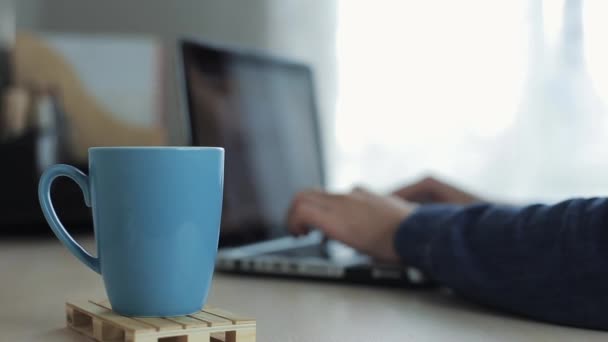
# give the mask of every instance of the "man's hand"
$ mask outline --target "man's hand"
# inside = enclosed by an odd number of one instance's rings
[[[407,201],[419,203],[440,203],[465,204],[469,204],[482,201],[481,199],[469,193],[431,177],[426,177],[420,181],[404,187],[396,191],[392,194]]]
[[[394,196],[380,196],[359,188],[357,188],[348,194],[331,194],[317,190],[303,191],[296,196],[289,211],[288,220],[288,225],[291,232],[296,235],[308,233],[313,227],[319,229],[330,238],[340,241],[354,248],[375,258],[396,263],[399,259],[393,244],[395,233],[400,223],[411,214],[415,206]]]

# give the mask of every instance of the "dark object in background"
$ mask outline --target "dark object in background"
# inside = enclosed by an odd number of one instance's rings
[[[4,101],[4,97],[6,89],[10,86],[11,82],[10,54],[5,45],[4,47],[0,41],[0,111],[2,111],[5,106]],[[4,121],[0,120],[0,132],[3,128],[2,126]]]
[[[0,234],[13,234],[50,233],[39,206],[37,192],[38,180],[40,175],[46,167],[59,162],[66,162],[73,163],[69,151],[69,129],[65,114],[52,94],[48,93],[39,99],[32,115],[36,118],[37,124],[28,127],[24,132],[6,139],[0,142],[0,159],[1,163],[0,174]],[[92,231],[92,225],[90,209],[85,206],[81,191],[76,184],[66,179],[58,179],[53,188],[53,196],[57,211],[62,220],[71,231],[81,232],[86,231]],[[87,171],[87,165],[77,165],[83,172]]]

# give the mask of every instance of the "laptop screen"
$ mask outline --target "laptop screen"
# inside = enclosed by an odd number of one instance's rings
[[[288,208],[294,194],[305,188],[323,186],[323,171],[314,95],[312,73],[306,65],[283,61],[259,55],[211,46],[191,41],[183,41],[181,45],[186,100],[191,126],[192,144],[196,146],[219,146],[225,148],[225,174],[222,225],[222,240],[240,238],[241,242],[284,235],[287,233],[285,223]]]

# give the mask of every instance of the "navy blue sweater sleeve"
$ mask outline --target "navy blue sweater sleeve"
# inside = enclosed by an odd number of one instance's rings
[[[512,207],[488,204],[479,204],[468,206],[434,204],[421,206],[401,224],[395,236],[395,247],[404,261],[419,268],[441,284],[464,296],[484,304],[549,322],[591,328],[608,329],[608,199],[573,199],[553,205],[535,205],[523,207]]]

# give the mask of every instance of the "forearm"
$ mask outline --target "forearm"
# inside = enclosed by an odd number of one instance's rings
[[[431,277],[460,294],[483,303],[536,318],[553,322],[587,327],[608,329],[608,294],[608,228],[608,199],[577,199],[550,206],[536,205],[521,208],[481,204],[466,207],[449,205],[423,205],[409,218],[403,222],[396,235],[395,242],[396,249],[404,261],[423,270]]]

